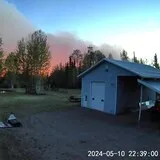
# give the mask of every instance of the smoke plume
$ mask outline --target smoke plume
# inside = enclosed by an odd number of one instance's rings
[[[15,50],[18,39],[19,40],[23,37],[27,37],[27,35],[38,29],[35,25],[34,27],[31,22],[19,11],[18,10],[14,4],[9,3],[4,0],[0,0],[0,35],[2,38],[4,46],[4,49],[6,52],[10,52]],[[64,32],[60,32],[62,33],[52,34],[48,33],[48,42],[49,44],[52,57],[51,66],[53,66],[61,62],[63,63],[67,61],[68,59],[68,55],[72,53],[73,49],[80,49],[83,53],[87,50],[87,46],[90,44],[80,39],[75,35],[70,33]],[[102,50],[106,55],[110,52],[114,54],[113,57],[118,58],[118,56],[119,48],[118,50],[113,47],[106,44],[102,44],[104,45],[97,47],[96,45],[96,48]]]

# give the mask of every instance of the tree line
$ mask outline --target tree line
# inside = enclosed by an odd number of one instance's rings
[[[99,50],[94,50],[94,48],[90,46],[89,45],[87,53],[81,53],[81,51],[79,50],[74,50],[72,54],[69,57],[68,62],[63,65],[61,64],[57,65],[53,70],[49,78],[49,82],[50,82],[52,88],[56,87],[61,88],[80,88],[81,86],[80,78],[79,80],[77,77],[81,72],[82,72],[86,70],[104,58],[114,59],[114,55],[113,57],[112,53],[109,53],[107,57],[106,57],[104,53],[103,53]],[[129,61],[141,64],[147,64],[147,59],[143,60],[142,58],[138,59],[135,54],[135,52],[133,52],[133,57],[131,58],[129,58],[128,53],[124,50],[121,51],[120,56],[121,60],[125,61]],[[157,55],[156,53],[154,56],[153,62],[151,65],[159,69],[159,65]]]
[[[96,64],[96,63],[106,57],[105,56],[100,50],[94,50],[93,47],[89,46],[88,49],[87,53],[81,53],[81,51],[77,49],[73,51],[73,52],[68,58],[68,60],[64,65],[62,64],[57,65],[53,70],[49,78],[51,86],[52,87],[72,88],[80,88],[81,84],[79,79],[77,79],[77,75],[84,71],[85,70]]]
[[[26,93],[31,93],[35,94],[39,91],[40,92],[42,92],[43,87],[42,86],[43,82],[42,84],[43,78],[44,80],[47,75],[47,71],[49,67],[50,57],[49,47],[47,43],[47,37],[46,35],[43,31],[39,30],[27,36],[29,37],[20,39],[17,43],[16,51],[9,53],[7,57],[5,59],[4,56],[2,37],[0,40],[0,65],[1,85],[0,87],[8,87],[12,88],[15,86],[19,87],[23,87],[26,89]]]
[[[42,92],[46,89],[53,88],[81,88],[81,83],[77,76],[78,75],[92,66],[104,58],[114,59],[114,55],[112,53],[108,53],[108,55],[106,58],[106,54],[99,50],[95,50],[93,46],[88,46],[86,53],[82,53],[79,49],[75,49],[69,56],[67,62],[64,64],[61,63],[54,67],[51,73],[49,75],[48,70],[50,66],[50,55],[49,46],[47,43],[47,35],[43,31],[39,30],[29,35],[25,39],[24,37],[17,42],[16,50],[8,54],[6,58],[4,55],[3,44],[2,38],[0,38],[0,87],[8,87],[12,88],[17,87],[21,87],[25,88],[27,93],[37,94],[38,92]],[[147,59],[137,58],[134,51],[132,59],[124,49],[120,54],[121,60],[129,61],[142,64],[148,64]],[[158,62],[158,58],[156,53],[155,53],[152,64],[149,64],[160,70],[160,66]]]

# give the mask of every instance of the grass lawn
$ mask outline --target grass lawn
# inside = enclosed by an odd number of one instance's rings
[[[59,111],[69,109],[73,109],[71,108],[77,107],[77,103],[72,103],[68,101],[69,96],[74,95],[80,95],[80,90],[62,90],[50,92],[47,92],[46,95],[27,95],[25,94],[23,89],[18,89],[14,92],[12,92],[0,93],[0,121],[7,120],[8,116],[12,111],[20,121],[22,117],[23,118],[26,117],[42,112]],[[10,144],[14,137],[11,137],[13,136],[7,134],[6,130],[1,129],[4,131],[0,133],[0,159],[3,160],[8,160],[13,157],[9,157],[10,153],[11,153],[15,152],[14,145],[15,144]],[[26,158],[22,157],[26,160],[30,159],[25,156]]]
[[[18,90],[17,92],[1,93],[0,96],[0,120],[5,120],[8,116],[10,112],[12,112],[20,118],[25,116],[29,116],[37,113],[42,112],[52,111],[71,108],[71,107],[76,106],[74,103],[70,103],[68,100],[69,96],[74,95],[80,95],[80,90],[62,90],[51,92],[47,92],[47,94],[45,95],[26,95],[23,90]]]

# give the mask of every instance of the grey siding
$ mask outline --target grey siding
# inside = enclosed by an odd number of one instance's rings
[[[140,86],[137,81],[137,75],[133,73],[119,67],[111,63],[107,62],[101,64],[89,72],[83,77],[82,78],[82,83],[81,98],[82,96],[81,103],[82,108],[84,105],[84,99],[86,95],[87,97],[87,103],[86,107],[91,108],[91,82],[104,82],[105,84],[105,98],[104,105],[105,103],[104,112],[113,114],[117,114],[122,112],[126,110],[125,109],[129,108],[138,107],[138,105],[140,98]],[[148,100],[150,99],[155,100],[156,94],[155,92],[145,87],[144,86],[143,93],[143,101]],[[117,80],[120,79],[117,77],[126,77],[126,80],[122,81]],[[108,66],[108,71],[106,70],[107,68],[106,66]],[[132,79],[127,79],[127,78],[131,78]]]
[[[108,104],[110,106],[114,106],[114,112],[113,109],[111,113],[116,114],[117,114],[117,106],[118,108],[117,104],[118,106],[117,101],[117,90],[118,92],[117,87],[118,87],[117,84],[117,77],[120,76],[137,76],[131,72],[129,72],[126,70],[116,66],[112,64],[109,64],[109,76],[110,74],[108,81],[109,83],[107,88],[108,92],[108,97],[107,95],[108,99],[107,97],[108,101],[109,99]],[[114,88],[114,90],[112,89],[112,93],[110,88]],[[114,97],[114,98],[111,97],[115,96]]]
[[[105,65],[103,64],[101,65],[91,72],[82,78],[82,92],[81,94],[82,98],[81,102],[82,106],[84,106],[83,103],[85,97],[87,94],[87,101],[88,99],[87,104],[90,109],[91,107],[91,82],[96,81],[103,81],[106,85],[107,87],[107,76],[105,70]],[[106,101],[104,102],[105,104],[106,107]],[[106,92],[106,87],[105,90]]]
[[[84,107],[84,103],[85,97],[87,90],[85,86],[86,86],[85,83],[85,81],[83,77],[82,76],[81,83],[81,89],[82,87],[81,92],[81,106]]]
[[[110,113],[112,114],[116,114],[116,110],[117,94],[117,77],[118,75],[129,76],[135,76],[134,74],[118,67],[110,63],[106,63],[102,64],[90,72],[82,78],[82,92],[81,94],[82,98],[81,105],[84,106],[83,103],[84,98],[87,93],[88,107],[91,108],[91,82],[96,81],[104,81],[106,85],[105,92],[105,105],[104,112]],[[106,70],[106,64],[108,67],[108,73]]]

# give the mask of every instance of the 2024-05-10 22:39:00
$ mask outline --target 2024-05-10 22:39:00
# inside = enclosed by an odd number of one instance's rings
[[[100,157],[104,156],[109,157],[159,157],[159,153],[160,154],[158,150],[153,150],[149,151],[145,150],[141,150],[137,151],[135,150],[123,151],[125,150],[118,151],[108,150],[106,151],[88,151],[88,157]]]

